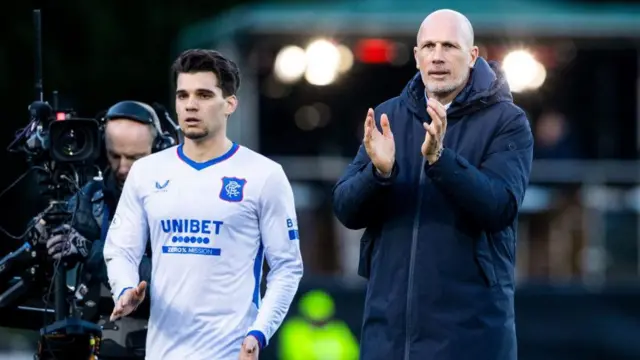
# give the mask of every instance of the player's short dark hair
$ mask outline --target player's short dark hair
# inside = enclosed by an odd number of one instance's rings
[[[240,82],[239,69],[235,63],[217,51],[206,49],[190,49],[181,53],[174,62],[171,68],[174,82],[176,82],[177,78],[180,73],[213,72],[217,77],[218,81],[218,85],[221,89],[224,96],[236,95]]]

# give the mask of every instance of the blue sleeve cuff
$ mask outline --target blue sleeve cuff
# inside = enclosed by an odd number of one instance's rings
[[[469,164],[467,160],[461,157],[451,150],[445,147],[440,157],[432,166],[425,162],[425,169],[429,177],[437,184],[441,184],[446,187],[455,189],[460,183],[462,175],[466,174],[466,178],[470,176],[465,173],[471,165]]]
[[[379,174],[375,167],[371,162],[367,165],[371,167],[371,172],[373,173],[373,177],[376,181],[378,184],[382,185],[387,186],[393,183],[398,174],[398,168],[397,163],[394,163],[392,170],[389,176],[390,177],[384,177],[380,174]]]
[[[261,351],[266,345],[266,336],[260,331],[256,330],[252,330],[246,335],[248,336],[252,336],[256,338],[258,340]]]
[[[133,288],[134,287],[127,287],[123,289],[119,295],[118,298],[119,299],[124,293],[126,291]]]

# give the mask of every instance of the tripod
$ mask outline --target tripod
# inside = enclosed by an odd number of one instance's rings
[[[81,319],[77,307],[77,300],[74,293],[68,289],[66,279],[68,271],[62,261],[55,261],[54,266],[53,284],[54,292],[55,322],[40,329],[40,337],[37,352],[34,356],[34,360],[52,360],[56,359],[75,360],[97,360],[102,334],[102,328],[98,325]],[[45,211],[43,217],[48,228],[53,229],[63,224],[67,224],[73,222],[73,215],[68,212],[68,203],[64,201],[52,200],[49,206]]]

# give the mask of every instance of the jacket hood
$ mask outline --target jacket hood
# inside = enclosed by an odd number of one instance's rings
[[[464,89],[459,93],[452,103],[447,112],[449,117],[461,117],[480,110],[481,109],[499,102],[512,102],[513,98],[504,73],[497,62],[493,61],[488,62],[479,56],[474,67],[471,71],[468,82]],[[401,97],[406,103],[410,110],[416,114],[420,118],[424,118],[428,117],[426,110],[425,91],[425,86],[422,80],[420,72],[416,72],[418,73],[411,79],[402,92]]]

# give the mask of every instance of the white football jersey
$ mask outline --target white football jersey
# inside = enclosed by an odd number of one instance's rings
[[[181,145],[150,155],[135,162],[130,171],[107,235],[104,252],[110,286],[115,301],[126,288],[138,286],[138,267],[149,238],[152,251],[152,275],[148,290],[151,302],[151,309],[146,346],[146,358],[156,360],[237,360],[244,337],[251,332],[265,345],[282,323],[297,290],[303,271],[293,193],[287,177],[279,164],[247,148],[235,144],[224,156],[198,164],[184,156]],[[270,268],[265,296],[261,300],[260,291],[261,272],[265,256]]]

